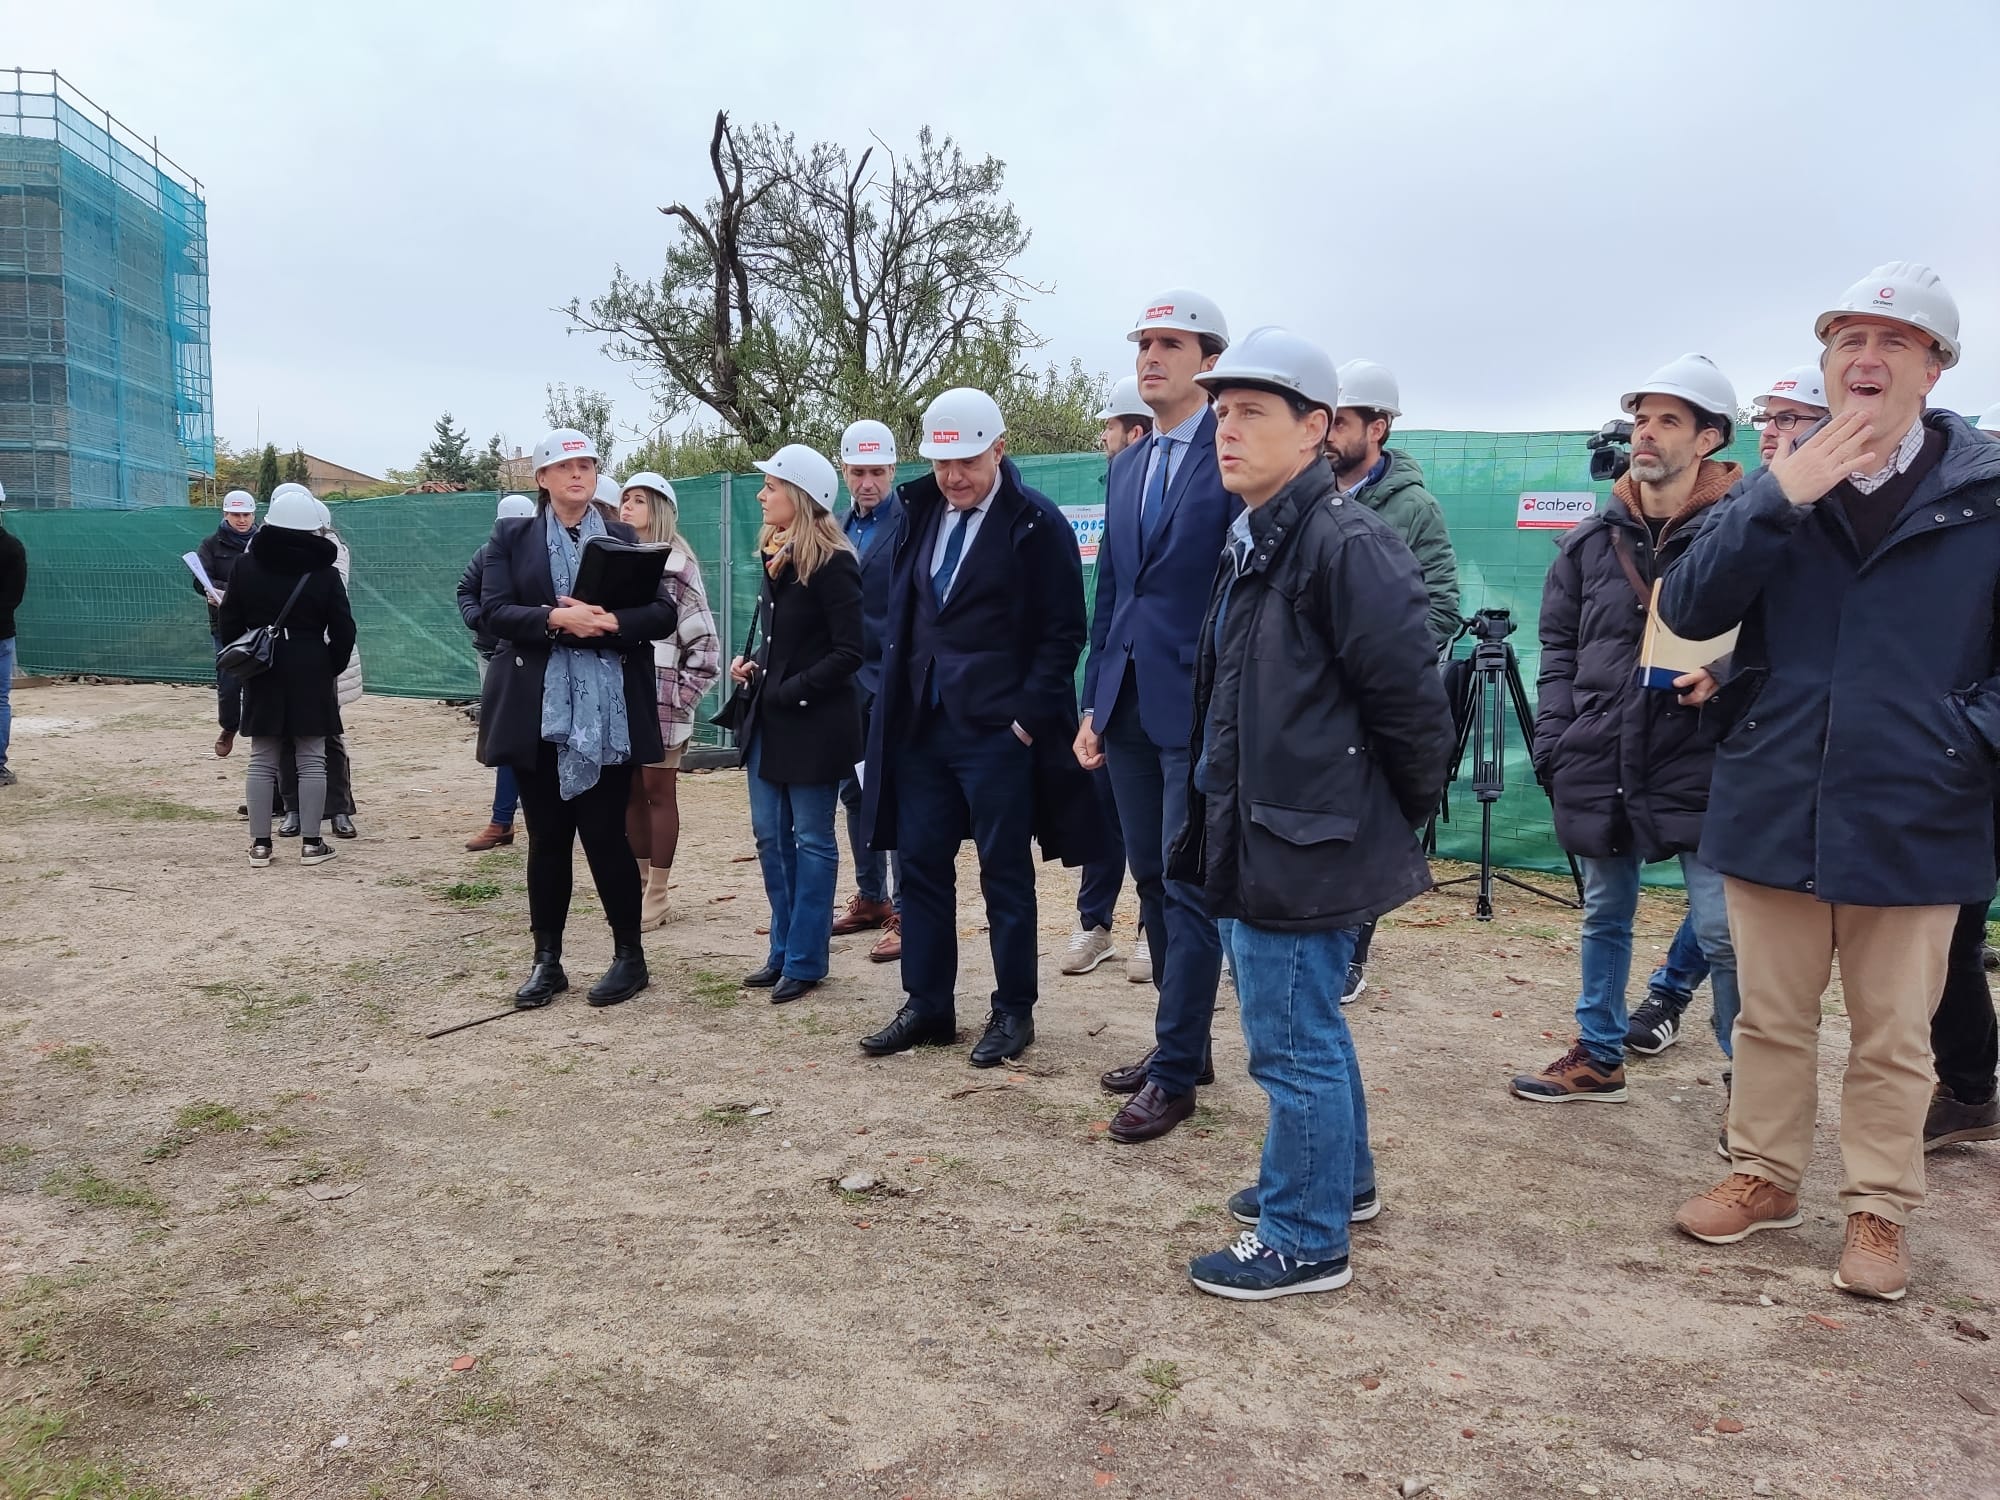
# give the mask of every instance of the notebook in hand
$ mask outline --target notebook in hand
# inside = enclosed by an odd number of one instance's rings
[[[595,534],[583,542],[573,593],[576,599],[614,612],[654,602],[658,595],[671,546],[667,543],[628,542]]]
[[[1640,686],[1673,691],[1675,678],[1709,666],[1733,651],[1738,631],[1733,629],[1718,637],[1700,641],[1689,641],[1675,634],[1661,617],[1659,611],[1660,584],[1656,581],[1641,646],[1637,676]]]

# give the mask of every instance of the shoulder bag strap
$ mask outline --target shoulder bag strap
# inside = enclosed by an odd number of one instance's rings
[[[279,615],[273,623],[271,628],[275,632],[282,630],[292,608],[303,589],[310,574],[301,574]]]
[[[1639,602],[1650,610],[1654,599],[1654,591],[1644,582],[1632,554],[1630,540],[1619,526],[1610,525],[1612,546],[1623,571]]]

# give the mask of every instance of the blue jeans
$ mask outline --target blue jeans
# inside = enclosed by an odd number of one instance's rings
[[[1695,932],[1691,909],[1677,929],[1665,959],[1652,973],[1648,981],[1648,993],[1661,993],[1673,998],[1684,1007],[1691,1002],[1695,990],[1709,975],[1710,967]]]
[[[1077,903],[1079,926],[1084,929],[1109,928],[1112,924],[1126,869],[1126,855],[1110,776],[1104,767],[1091,774],[1111,837],[1110,851],[1105,858],[1085,864],[1082,868]]]
[[[1136,692],[1127,688],[1118,694],[1108,724],[1100,729],[1140,908],[1140,920],[1150,949],[1157,1000],[1155,1035],[1158,1051],[1149,1064],[1149,1077],[1169,1094],[1189,1093],[1208,1062],[1223,943],[1199,886],[1165,879],[1165,852],[1187,821],[1188,750],[1183,746],[1162,749],[1153,743],[1140,726]]]
[[[518,785],[513,767],[503,764],[495,769],[495,792],[492,810],[492,822],[499,827],[512,828],[519,801]]]
[[[217,709],[219,728],[229,734],[236,734],[240,730],[243,689],[242,681],[233,675],[224,671],[218,663],[216,670]],[[218,656],[226,643],[219,635],[211,634],[211,641]]]
[[[1581,986],[1576,1008],[1580,1040],[1596,1060],[1608,1066],[1622,1065],[1628,1020],[1626,1001],[1633,945],[1632,931],[1640,887],[1641,861],[1634,854],[1603,859],[1579,858],[1584,878],[1584,911],[1580,947]],[[1693,935],[1709,965],[1717,1039],[1726,1056],[1732,1053],[1730,1037],[1740,1005],[1734,952],[1730,938],[1722,875],[1689,852],[1679,856],[1687,892]]]
[[[12,681],[17,658],[17,637],[11,636],[0,641],[0,769],[5,769],[11,736],[12,711],[11,706]]]
[[[746,762],[752,826],[771,913],[767,965],[789,978],[815,982],[827,975],[838,859],[834,828],[839,786],[769,782],[760,775],[761,735],[752,738]]]
[[[1220,923],[1231,954],[1251,1077],[1269,1097],[1269,1116],[1258,1182],[1259,1240],[1279,1254],[1313,1263],[1346,1256],[1354,1197],[1375,1187],[1374,1165],[1368,1142],[1366,1103],[1358,1060],[1340,1004],[1356,930],[1293,932],[1259,928],[1241,920]]]
[[[886,855],[871,846],[862,818],[863,787],[851,775],[839,784],[839,800],[846,813],[847,838],[854,867],[858,893],[862,899],[874,902],[893,900],[894,909],[901,914],[902,869],[900,852]]]

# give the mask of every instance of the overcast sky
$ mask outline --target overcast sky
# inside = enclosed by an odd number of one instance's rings
[[[241,446],[257,435],[374,473],[411,462],[446,407],[473,433],[531,446],[552,379],[609,389],[622,426],[647,420],[642,392],[552,308],[603,290],[615,262],[650,276],[668,235],[659,204],[708,194],[707,143],[715,109],[860,148],[873,132],[900,148],[925,124],[1007,164],[1007,190],[1035,237],[1019,270],[1055,290],[1025,310],[1052,358],[1128,373],[1125,328],[1158,288],[1191,285],[1217,298],[1235,331],[1280,321],[1324,343],[1337,359],[1370,356],[1398,372],[1408,425],[1500,429],[1596,426],[1627,384],[1688,349],[1710,353],[1748,398],[1782,368],[1813,357],[1812,317],[1882,260],[1927,260],[1958,296],[1966,354],[1934,399],[1975,414],[2000,395],[2000,5],[1984,0],[1909,5],[1315,4],[1004,0],[981,5],[605,0],[312,4],[0,0],[0,64],[57,70],[201,178],[209,206],[217,431]]]

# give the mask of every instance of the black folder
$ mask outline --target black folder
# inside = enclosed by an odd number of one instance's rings
[[[652,603],[658,596],[670,549],[669,543],[630,543],[609,536],[593,535],[583,543],[572,597],[613,612]]]

